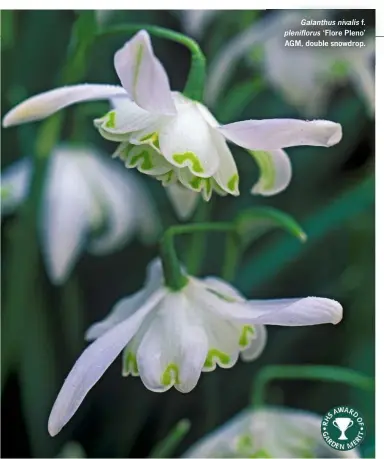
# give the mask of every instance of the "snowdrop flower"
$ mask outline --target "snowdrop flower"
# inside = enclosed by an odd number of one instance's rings
[[[370,114],[374,115],[375,105],[374,59],[375,42],[374,37],[367,34],[363,39],[365,47],[285,47],[286,41],[301,39],[304,43],[309,37],[313,41],[320,40],[341,41],[347,38],[324,37],[314,37],[291,35],[285,36],[287,32],[297,33],[303,30],[312,31],[322,31],[325,27],[311,26],[302,26],[303,13],[282,11],[262,20],[240,34],[227,45],[223,49],[211,66],[207,85],[208,103],[214,104],[236,66],[236,62],[246,56],[248,61],[258,72],[263,71],[266,80],[282,94],[288,102],[297,107],[307,117],[318,117],[325,113],[333,89],[338,84],[346,84],[351,83],[364,100]],[[322,10],[311,11],[308,16],[315,21],[324,18],[332,19],[326,11]]]
[[[88,340],[95,340],[78,359],[65,381],[51,412],[48,428],[51,435],[56,435],[75,413],[85,396],[123,349],[123,375],[140,376],[145,386],[155,392],[165,392],[173,386],[182,393],[190,392],[196,385],[202,371],[213,371],[216,367],[233,368],[240,355],[245,362],[259,357],[266,343],[265,325],[299,326],[327,323],[337,324],[342,319],[342,307],[337,301],[323,298],[285,299],[275,300],[246,300],[232,286],[217,278],[209,277],[202,280],[189,276],[187,284],[180,291],[172,291],[165,286],[160,260],[156,260],[149,266],[146,284],[140,292],[119,301],[105,319],[91,326],[85,335]]]
[[[109,253],[120,248],[136,233],[145,241],[153,240],[158,234],[159,224],[153,203],[145,188],[137,178],[127,172],[117,164],[92,149],[62,145],[57,147],[51,154],[49,167],[39,219],[39,234],[44,260],[49,277],[54,284],[61,284],[66,280],[84,248],[93,254],[100,255]],[[2,214],[9,214],[27,197],[32,173],[32,163],[30,158],[25,158],[5,169],[1,178],[3,194],[2,203]]]
[[[247,457],[256,458],[341,458],[359,458],[360,456],[357,449],[346,451],[336,451],[326,444],[321,435],[321,417],[314,413],[285,408],[269,407],[265,408],[244,410],[233,419],[199,441],[188,450],[182,457],[189,458],[243,458]]]
[[[201,38],[205,30],[215,15],[221,11],[215,10],[202,10],[194,9],[192,10],[183,10],[179,12],[183,30],[189,35],[195,38]]]
[[[179,93],[171,91],[167,74],[161,63],[154,54],[148,33],[142,30],[117,51],[114,58],[115,69],[122,86],[89,84],[63,87],[33,97],[18,105],[5,116],[3,124],[7,126],[43,118],[69,105],[83,101],[99,99],[112,99],[115,108],[94,122],[100,133],[106,138],[120,143],[115,154],[122,159],[127,167],[137,168],[141,172],[152,176],[161,181],[164,186],[179,184],[194,193],[199,193],[208,201],[214,191],[222,195],[228,194],[239,195],[239,177],[235,161],[227,144],[228,140],[252,152],[262,171],[260,181],[254,189],[257,193],[272,194],[286,188],[291,175],[289,159],[282,148],[300,145],[308,145],[329,147],[339,142],[342,136],[341,126],[334,122],[323,120],[308,121],[288,119],[250,120],[221,125],[203,104],[190,99]],[[181,193],[173,193],[173,198],[181,196],[180,208],[184,203]]]

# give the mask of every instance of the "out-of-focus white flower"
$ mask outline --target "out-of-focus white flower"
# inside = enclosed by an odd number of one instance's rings
[[[321,433],[321,417],[313,413],[285,408],[270,407],[259,409],[246,409],[230,421],[204,437],[189,449],[182,457],[189,458],[311,458],[360,458],[357,449],[346,451],[337,451],[328,446],[323,439]]]
[[[201,193],[205,200],[209,200],[214,190],[223,196],[227,193],[238,196],[239,176],[235,162],[226,139],[246,149],[255,151],[254,156],[262,169],[261,179],[253,191],[264,194],[273,194],[287,187],[290,177],[290,163],[282,148],[300,145],[308,145],[329,147],[339,142],[342,136],[341,125],[325,120],[306,121],[291,119],[250,120],[220,125],[205,106],[171,90],[165,69],[154,54],[149,36],[146,31],[140,31],[115,54],[114,65],[122,87],[105,85],[78,85],[59,88],[33,97],[19,104],[4,117],[3,124],[7,126],[43,118],[69,105],[83,101],[107,98],[112,99],[115,109],[95,121],[96,126],[105,138],[121,143],[115,155],[122,159],[127,167],[133,167],[160,180],[164,186],[179,184],[194,193]],[[180,199],[179,208],[185,205],[185,196],[174,193],[174,199]]]
[[[258,72],[263,71],[266,80],[282,93],[286,100],[299,109],[306,117],[320,117],[326,110],[330,96],[336,84],[344,84],[351,83],[364,100],[370,114],[374,115],[375,105],[374,58],[375,42],[374,36],[352,37],[352,41],[364,41],[365,47],[333,46],[323,47],[304,46],[306,40],[347,41],[346,37],[325,36],[293,35],[302,31],[315,32],[323,32],[325,26],[301,26],[304,12],[282,11],[266,17],[233,39],[218,55],[211,66],[207,84],[207,102],[212,106],[220,95],[236,66],[236,62],[245,57]],[[331,19],[330,14],[322,10],[312,10],[308,16],[315,21],[326,18]],[[286,46],[287,41],[301,40],[303,46]]]
[[[127,172],[117,164],[92,149],[67,146],[63,145],[56,148],[51,154],[39,219],[39,233],[45,265],[51,281],[56,284],[61,284],[66,280],[84,248],[95,255],[103,255],[119,249],[136,233],[146,242],[153,241],[159,232],[159,220],[151,198],[138,178]],[[2,201],[2,214],[11,213],[28,195],[33,166],[30,158],[25,158],[10,166],[2,173],[1,178],[3,194]]]
[[[58,455],[55,457],[60,458],[72,459],[79,458],[85,458],[87,457],[85,452],[83,448],[80,443],[71,441],[65,444]]]
[[[189,276],[187,284],[179,291],[171,291],[165,285],[160,261],[156,260],[149,267],[146,285],[141,291],[118,302],[106,318],[90,327],[86,335],[87,340],[96,340],[84,352],[77,361],[66,379],[53,407],[49,420],[48,428],[51,435],[56,435],[75,413],[88,391],[92,388],[123,349],[123,375],[139,375],[147,388],[155,392],[164,392],[173,386],[182,393],[190,392],[196,385],[202,371],[213,371],[217,365],[223,368],[231,368],[241,355],[244,360],[253,360],[259,356],[266,344],[266,331],[264,325],[301,326],[328,323],[338,324],[342,317],[342,306],[335,300],[312,297],[297,299],[262,300],[246,300],[232,286],[217,278],[208,277],[202,280]]]
[[[189,35],[195,38],[200,38],[210,22],[216,14],[220,12],[219,10],[202,10],[195,9],[191,10],[183,10],[179,12],[181,16],[181,21],[183,30]]]

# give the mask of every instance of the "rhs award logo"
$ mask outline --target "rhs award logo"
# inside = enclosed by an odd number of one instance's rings
[[[334,449],[342,451],[351,450],[357,447],[363,440],[366,432],[363,418],[358,411],[348,406],[337,406],[328,411],[322,419],[321,427],[322,437],[327,444]]]

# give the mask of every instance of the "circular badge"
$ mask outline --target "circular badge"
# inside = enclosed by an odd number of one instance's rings
[[[342,405],[330,409],[323,417],[321,425],[321,431],[324,441],[331,447],[336,450],[342,451],[351,450],[357,447],[365,437],[366,429],[363,417],[357,410],[349,406]]]

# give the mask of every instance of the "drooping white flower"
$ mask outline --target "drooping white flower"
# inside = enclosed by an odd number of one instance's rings
[[[364,37],[352,37],[353,42],[364,41],[364,47],[339,46],[317,47],[303,45],[307,40],[316,41],[351,41],[348,37],[324,36],[324,26],[303,26],[301,22],[306,14],[302,11],[281,11],[265,17],[238,35],[222,49],[211,65],[207,85],[207,100],[211,106],[219,98],[238,62],[245,57],[258,74],[263,71],[266,81],[279,91],[287,101],[298,108],[304,116],[319,117],[325,113],[332,92],[337,85],[350,83],[365,102],[370,115],[374,115],[375,105],[374,57],[375,43],[374,36],[367,33]],[[322,10],[311,10],[307,15],[315,21],[324,19],[333,20],[332,13]],[[301,40],[303,46],[286,46],[286,41]],[[303,32],[318,33],[318,36],[294,35]]]
[[[194,193],[201,193],[205,200],[209,200],[213,191],[223,194],[239,195],[239,176],[235,162],[226,140],[255,152],[254,157],[261,167],[262,175],[253,192],[265,194],[274,194],[287,186],[290,178],[290,163],[283,148],[299,145],[308,145],[329,147],[339,142],[342,136],[341,125],[325,120],[308,121],[289,119],[251,120],[221,126],[204,105],[171,90],[165,69],[154,54],[149,36],[146,31],[140,31],[115,54],[114,62],[116,71],[123,87],[91,84],[63,87],[32,97],[14,108],[4,117],[3,124],[7,126],[43,118],[69,105],[87,100],[112,99],[115,107],[102,118],[95,120],[95,125],[103,136],[110,140],[120,142],[115,155],[121,158],[127,167],[135,167],[141,172],[157,178],[165,186],[178,183]],[[181,200],[179,207],[184,206]]]
[[[182,457],[189,458],[303,458],[357,458],[361,457],[357,449],[346,451],[337,451],[326,444],[321,435],[321,417],[314,413],[280,407],[269,407],[265,408],[255,409],[250,408],[240,413],[236,417],[203,438],[190,448]]]
[[[65,381],[51,412],[48,429],[51,435],[56,435],[75,413],[88,391],[92,388],[123,349],[123,375],[139,375],[147,388],[155,392],[164,392],[173,386],[182,393],[190,392],[196,385],[202,371],[213,371],[217,365],[223,368],[231,368],[241,355],[244,360],[253,360],[259,356],[266,343],[265,325],[299,326],[326,323],[338,323],[342,317],[342,307],[338,302],[329,299],[312,297],[299,299],[259,300],[246,301],[232,286],[217,278],[208,277],[202,280],[189,276],[187,284],[179,291],[172,291],[165,286],[160,260],[156,260],[149,266],[147,283],[141,291],[118,302],[106,318],[90,327],[86,335],[87,340],[96,340],[83,353],[77,361]]]
[[[95,255],[103,255],[119,249],[136,233],[146,242],[154,240],[159,230],[159,220],[151,198],[138,178],[128,173],[117,164],[92,149],[62,145],[56,148],[51,154],[39,219],[39,236],[46,268],[51,281],[56,284],[61,284],[66,280],[84,248]],[[7,214],[13,211],[28,195],[33,166],[30,158],[24,158],[6,169],[1,175],[2,191],[2,215]]]
[[[191,10],[182,10],[178,12],[180,16],[183,30],[189,35],[195,38],[200,38],[211,21],[220,11],[216,10],[204,10],[195,9]]]

